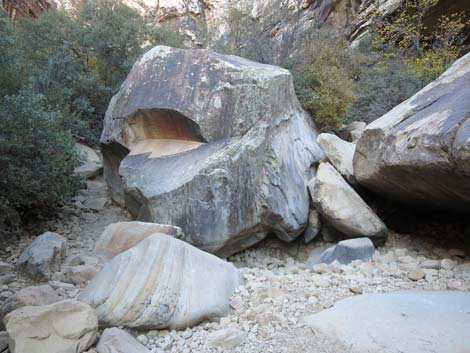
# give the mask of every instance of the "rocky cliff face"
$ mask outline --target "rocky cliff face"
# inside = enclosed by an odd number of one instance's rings
[[[0,7],[4,9],[9,16],[13,19],[30,16],[36,17],[43,11],[51,7],[51,3],[47,0],[0,0]]]

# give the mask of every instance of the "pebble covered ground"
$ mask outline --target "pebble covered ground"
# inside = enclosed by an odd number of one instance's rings
[[[318,353],[349,352],[348,347],[343,347],[341,343],[309,328],[303,322],[303,317],[330,307],[343,298],[364,293],[414,289],[419,290],[457,290],[470,292],[470,254],[461,249],[438,247],[435,239],[392,233],[384,246],[377,249],[371,262],[355,261],[349,265],[325,264],[315,265],[312,271],[305,268],[309,253],[316,247],[329,245],[319,240],[306,245],[300,239],[288,245],[270,237],[255,247],[228,258],[242,272],[245,282],[243,287],[239,287],[231,299],[232,312],[227,317],[205,322],[182,331],[168,330],[141,332],[132,332],[152,353],[171,353],[253,352],[274,353],[307,352]],[[101,180],[89,182],[88,190],[83,190],[71,205],[64,207],[59,218],[43,226],[68,238],[68,254],[65,265],[86,265],[99,269],[102,264],[93,256],[94,242],[108,224],[119,221],[129,220],[129,215],[106,200],[106,188]],[[32,284],[12,272],[0,275],[0,305],[18,289]],[[57,284],[68,280],[64,271],[55,275],[53,286],[59,295],[65,298],[76,298],[84,285]],[[24,238],[1,249],[1,260],[7,264],[14,264],[21,251],[30,243],[31,239]]]

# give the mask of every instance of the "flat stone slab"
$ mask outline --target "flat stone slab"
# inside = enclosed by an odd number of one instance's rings
[[[373,353],[457,353],[470,352],[470,293],[447,291],[400,291],[398,292],[366,294],[352,297],[339,301],[331,308],[305,318],[305,323],[315,330],[319,330],[327,335],[340,340],[347,346],[351,347],[350,352]]]

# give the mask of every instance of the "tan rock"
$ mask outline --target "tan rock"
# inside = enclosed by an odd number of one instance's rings
[[[95,250],[99,254],[104,256],[109,259],[131,248],[152,234],[159,233],[169,235],[177,238],[181,238],[183,234],[181,228],[175,226],[152,223],[148,223],[136,221],[130,222],[121,222],[110,224],[101,235],[96,244]]]
[[[96,338],[98,326],[97,318],[93,309],[87,304],[72,300],[65,300],[50,305],[34,307],[29,306],[18,309],[9,314],[5,318],[5,325],[10,338],[10,350],[14,353],[79,353],[83,352],[92,345]]]

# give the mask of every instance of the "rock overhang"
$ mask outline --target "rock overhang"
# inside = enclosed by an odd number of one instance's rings
[[[234,248],[243,248],[253,244],[272,232],[288,242],[301,233],[307,222],[309,202],[306,185],[312,173],[311,167],[323,154],[315,141],[316,130],[309,116],[302,110],[294,92],[291,73],[283,68],[252,62],[246,59],[218,54],[207,50],[184,50],[165,47],[157,47],[143,55],[135,65],[118,93],[112,98],[106,114],[102,142],[106,179],[116,200],[120,202],[139,220],[179,225],[194,240],[193,244],[209,251],[227,254],[232,253]]]

